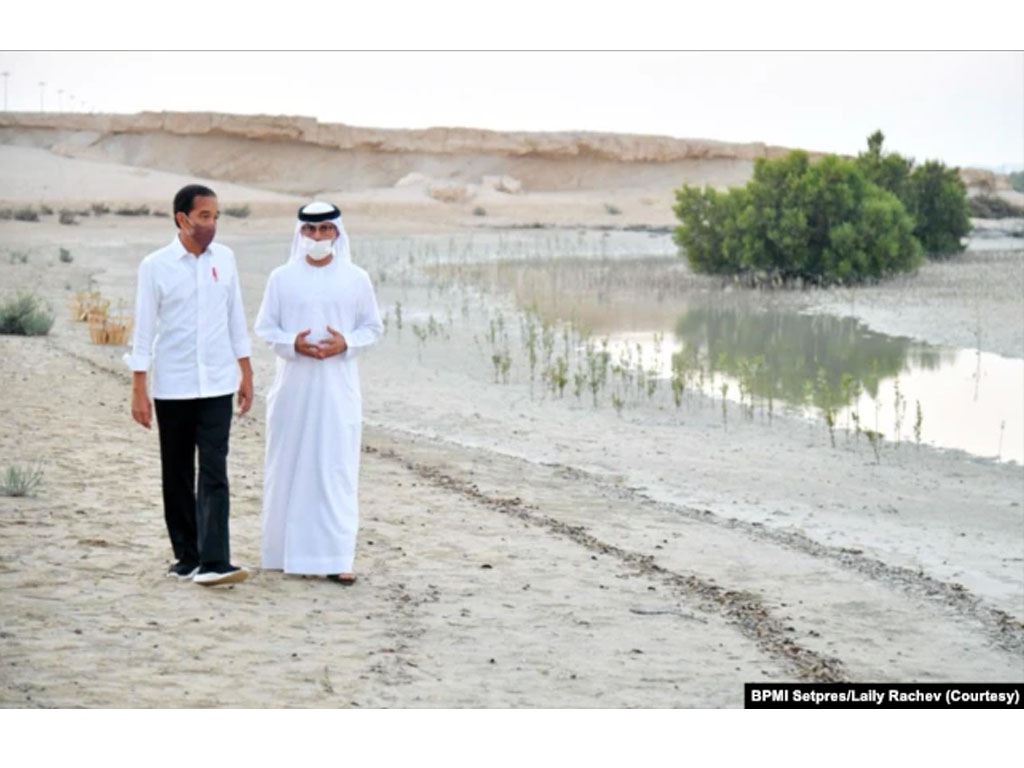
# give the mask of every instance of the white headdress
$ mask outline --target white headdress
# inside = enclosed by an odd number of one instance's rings
[[[303,247],[301,230],[302,224],[328,222],[334,224],[338,231],[338,236],[334,241],[332,252],[339,262],[347,262],[351,260],[349,240],[341,219],[341,211],[335,206],[329,203],[319,201],[315,201],[300,208],[291,246],[289,261],[304,260],[307,250]]]

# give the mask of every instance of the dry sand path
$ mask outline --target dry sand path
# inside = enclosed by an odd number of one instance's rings
[[[766,655],[719,613],[652,617],[663,629],[652,643],[647,622],[629,609],[659,608],[648,579],[626,579],[630,570],[614,560],[598,561],[589,548],[424,478],[395,457],[368,451],[363,471],[362,578],[356,589],[260,571],[238,588],[206,590],[163,577],[168,552],[160,516],[155,436],[129,424],[123,409],[127,376],[71,355],[47,340],[2,339],[2,389],[21,406],[6,416],[26,450],[49,457],[46,488],[39,499],[2,499],[3,701],[9,706],[727,706],[737,704],[742,681],[767,674],[786,677],[788,667]],[[258,563],[259,511],[258,466],[262,450],[260,413],[237,423],[231,461],[234,493],[233,538],[236,561]],[[54,421],[51,405],[61,382],[77,382],[87,376],[88,392],[81,402],[67,402],[61,429],[38,430],[38,424]],[[45,395],[38,386],[42,379],[56,385]]]
[[[362,480],[361,580],[354,589],[257,570],[247,583],[228,589],[204,589],[162,576],[169,554],[160,514],[156,436],[130,423],[127,411],[128,374],[111,365],[105,350],[67,343],[72,324],[60,321],[52,338],[0,338],[0,386],[5,394],[5,455],[16,442],[21,453],[47,458],[47,475],[39,499],[0,499],[3,672],[0,693],[5,706],[363,706],[642,706],[739,706],[743,682],[761,679],[952,680],[1021,680],[1021,624],[944,584],[845,552],[648,499],[565,467],[542,465],[389,430],[367,428]],[[263,403],[236,424],[231,446],[234,559],[250,566],[258,563]]]

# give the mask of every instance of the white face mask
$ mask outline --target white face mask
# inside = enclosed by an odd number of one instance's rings
[[[333,240],[323,240],[317,241],[304,236],[301,238],[302,245],[306,252],[313,260],[318,261],[326,257],[333,249]]]

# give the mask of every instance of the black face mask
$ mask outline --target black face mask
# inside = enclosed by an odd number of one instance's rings
[[[193,222],[186,215],[185,219],[191,229],[187,234],[192,239],[205,250],[212,242],[216,233],[216,225],[205,226],[199,225]]]

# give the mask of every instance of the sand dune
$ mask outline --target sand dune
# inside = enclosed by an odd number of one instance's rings
[[[309,195],[322,190],[356,191],[392,187],[411,172],[450,183],[477,184],[487,175],[509,175],[520,181],[525,192],[618,189],[622,188],[672,189],[684,181],[720,185],[742,183],[750,174],[755,157],[780,155],[786,148],[749,144],[598,133],[511,133],[453,128],[402,131],[322,124],[308,118],[171,113],[128,115],[54,115],[7,113],[0,115],[0,142],[45,149],[65,156],[213,178],[289,194]]]

